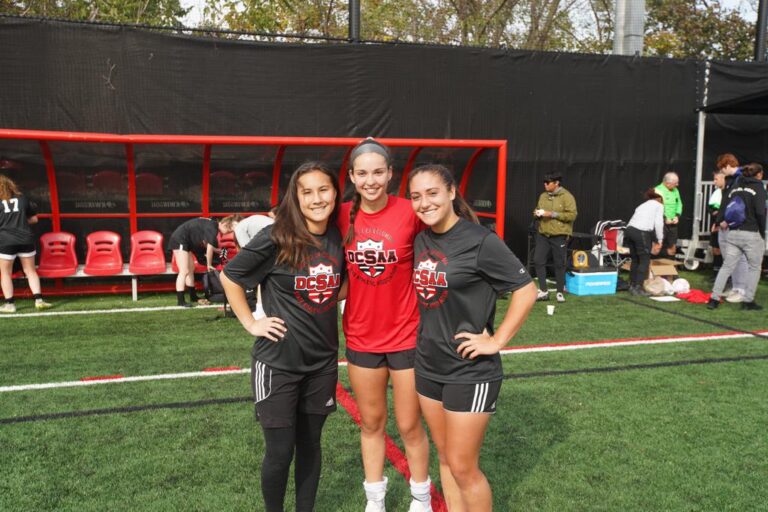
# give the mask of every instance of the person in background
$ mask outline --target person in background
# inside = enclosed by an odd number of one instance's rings
[[[676,245],[678,237],[678,227],[681,215],[683,210],[681,198],[679,191],[679,176],[674,172],[667,172],[664,176],[662,182],[655,187],[656,192],[662,197],[664,206],[664,215],[665,219],[664,236],[662,243],[662,247],[668,256],[674,257],[677,249]]]
[[[361,414],[361,452],[365,478],[363,485],[366,496],[366,512],[384,512],[388,481],[384,474],[388,382],[391,382],[396,424],[404,445],[411,476],[410,481],[411,502],[409,512],[431,511],[431,482],[428,471],[429,442],[421,420],[421,413],[415,386],[414,364],[419,316],[412,280],[413,238],[424,226],[417,218],[407,200],[386,193],[393,173],[391,154],[386,146],[370,138],[364,140],[351,150],[349,176],[355,190],[353,201],[342,204],[338,227],[345,236],[344,243],[349,276],[349,287],[343,317],[349,377]]]
[[[272,207],[266,215],[255,214],[243,219],[236,224],[234,231],[236,241],[239,247],[243,247],[265,227],[274,223],[275,213],[278,207]]]
[[[416,385],[420,403],[439,457],[441,482],[448,509],[452,511],[490,511],[492,507],[492,490],[479,464],[482,443],[491,415],[495,412],[503,378],[500,352],[521,328],[536,300],[536,288],[522,264],[497,235],[477,223],[477,217],[460,195],[454,178],[446,167],[439,165],[425,165],[412,170],[408,180],[412,207],[416,214],[429,228],[419,233],[414,242],[413,278],[421,316],[418,335],[416,363]],[[511,291],[510,304],[498,328],[494,328],[497,295]]]
[[[723,266],[717,276],[707,308],[717,309],[727,281],[737,266],[741,255],[746,255],[748,267],[744,297],[741,307],[744,310],[758,311],[764,309],[754,301],[765,248],[766,216],[766,189],[759,177],[763,171],[761,164],[753,163],[745,166],[741,169],[741,175],[734,182],[723,202],[718,218],[721,230],[727,231],[728,244],[725,249]],[[744,221],[738,224],[726,220],[725,212],[729,204],[738,198],[744,204]]]
[[[573,232],[573,225],[577,216],[577,208],[575,199],[571,193],[561,186],[562,177],[558,174],[548,174],[544,176],[544,191],[539,197],[534,214],[538,221],[538,228],[535,239],[534,260],[535,270],[539,285],[537,300],[544,301],[549,300],[546,265],[551,253],[556,281],[556,301],[565,302],[564,292],[565,288],[565,277],[568,241]]]
[[[624,236],[624,244],[629,248],[631,261],[630,272],[630,294],[643,296],[647,295],[643,288],[643,283],[647,277],[651,255],[658,254],[661,248],[661,242],[663,238],[664,218],[664,209],[661,196],[652,187],[644,193],[645,201],[635,209],[634,213],[627,226]]]
[[[51,304],[45,301],[42,296],[40,280],[35,267],[35,236],[30,226],[38,222],[35,207],[19,189],[13,180],[4,175],[0,175],[0,281],[5,302],[0,309],[0,313],[16,313],[13,282],[12,278],[14,260],[18,257],[29,284],[35,303],[35,308],[39,310],[50,308]]]
[[[218,221],[208,218],[198,218],[189,220],[180,225],[172,234],[169,240],[168,246],[175,258],[178,269],[176,283],[177,305],[183,307],[189,307],[193,305],[185,301],[185,287],[189,294],[191,303],[207,303],[206,299],[199,298],[196,293],[194,277],[194,264],[193,253],[199,260],[205,259],[208,270],[213,269],[213,253],[218,250],[218,233],[225,235],[233,232],[242,217],[238,215],[231,215]]]
[[[731,285],[729,290],[724,291],[722,297],[727,301],[733,303],[738,303],[743,302],[745,293],[748,270],[747,260],[745,254],[740,254],[738,262],[731,275],[730,281]],[[716,163],[717,169],[722,172],[724,181],[721,194],[721,208],[728,194],[733,187],[735,182],[741,174],[738,160],[732,153],[726,153],[718,156]],[[722,221],[721,212],[719,208],[717,214],[713,219],[718,228],[717,234],[721,255],[725,254],[727,248],[729,231],[726,229],[720,229],[719,225]]]
[[[232,309],[245,330],[256,338],[252,350],[251,380],[257,417],[263,432],[265,448],[261,469],[261,488],[266,512],[283,512],[290,467],[294,461],[295,507],[297,512],[310,512],[314,510],[322,463],[321,434],[328,415],[336,410],[336,388],[338,373],[338,321],[337,302],[343,287],[344,259],[340,234],[335,224],[338,207],[339,190],[335,175],[321,162],[308,162],[301,165],[291,176],[274,224],[265,228],[246,244],[223,270],[221,281]],[[251,289],[263,285],[265,318],[255,320],[247,303],[245,289]]]
[[[719,169],[713,173],[714,189],[710,196],[707,206],[711,221],[710,230],[710,246],[713,256],[713,271],[715,277],[722,265],[723,260],[719,240],[719,225],[716,220],[717,215],[719,211],[722,198],[722,191],[725,185],[725,174]]]

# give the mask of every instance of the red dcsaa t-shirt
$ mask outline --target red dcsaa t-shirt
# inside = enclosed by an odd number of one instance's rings
[[[376,353],[387,353],[415,348],[419,314],[412,281],[413,261],[413,242],[415,235],[425,227],[415,215],[408,200],[390,195],[387,204],[381,211],[371,214],[358,210],[355,221],[355,238],[344,248],[349,284],[343,319],[343,327],[348,347],[356,351]],[[342,204],[338,224],[344,238],[349,227],[349,216],[351,202]]]

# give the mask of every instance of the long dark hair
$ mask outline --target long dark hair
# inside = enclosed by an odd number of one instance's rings
[[[414,169],[409,173],[408,180],[409,184],[416,175],[423,173],[431,173],[439,177],[443,182],[449,191],[452,189],[456,192],[453,201],[453,210],[458,216],[474,223],[479,224],[479,219],[468,203],[464,200],[459,191],[454,176],[448,168],[440,164],[425,164]]]
[[[271,238],[278,248],[276,264],[286,264],[296,269],[305,265],[308,261],[309,247],[319,247],[319,242],[309,230],[305,219],[301,211],[298,196],[298,180],[306,174],[317,171],[323,173],[329,178],[336,193],[336,197],[333,211],[328,221],[329,226],[337,220],[340,198],[337,176],[324,163],[315,161],[310,161],[304,163],[297,168],[290,178],[284,198],[277,209],[275,222],[271,234]]]
[[[646,190],[645,190],[643,194],[644,199],[647,200],[663,200],[662,196],[656,192],[655,188],[650,188]]]
[[[355,161],[361,154],[374,153],[384,156],[388,170],[392,167],[391,153],[388,147],[384,145],[372,138],[368,137],[359,143],[351,150],[349,160],[349,167],[348,171],[353,171]],[[344,246],[348,244],[354,239],[354,225],[355,219],[360,207],[362,198],[355,188],[349,215],[349,227],[343,241]]]

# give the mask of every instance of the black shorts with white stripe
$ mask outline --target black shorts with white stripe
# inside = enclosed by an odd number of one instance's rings
[[[335,362],[331,367],[312,373],[293,373],[271,367],[257,360],[252,360],[251,369],[251,382],[257,418],[264,428],[281,428],[294,426],[298,411],[307,414],[327,415],[336,410],[336,385],[338,378],[338,367]]]
[[[442,402],[444,410],[455,412],[495,413],[497,400],[500,392],[502,381],[498,380],[474,384],[460,383],[443,383],[422,377],[416,374],[416,389],[418,394],[430,399]]]

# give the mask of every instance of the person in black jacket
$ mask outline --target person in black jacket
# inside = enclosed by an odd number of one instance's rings
[[[761,310],[762,306],[755,303],[754,299],[760,276],[760,270],[765,249],[766,209],[766,189],[758,177],[762,175],[763,170],[760,164],[753,163],[742,167],[740,176],[736,177],[723,200],[718,216],[721,230],[728,230],[728,245],[725,249],[723,266],[717,276],[711,298],[707,304],[708,309],[714,309],[718,307],[727,281],[733,272],[742,254],[746,256],[748,268],[744,298],[742,310]],[[744,202],[744,221],[737,224],[726,222],[726,212],[730,203],[737,198]]]

